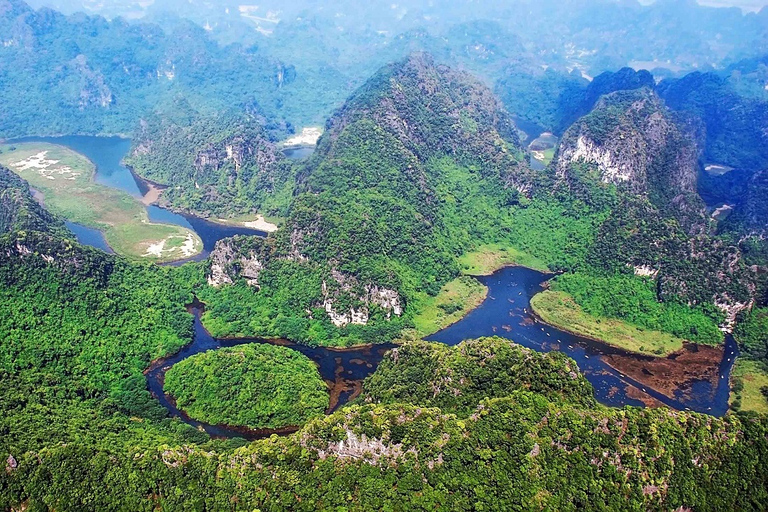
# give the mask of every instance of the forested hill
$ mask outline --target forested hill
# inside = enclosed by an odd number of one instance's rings
[[[79,14],[67,16],[46,8],[35,11],[20,0],[0,0],[0,96],[4,97],[0,109],[0,138],[30,135],[130,133],[140,118],[162,104],[172,104],[179,95],[189,101],[192,106],[205,112],[224,110],[230,107],[256,103],[272,117],[281,117],[278,112],[281,96],[293,94],[303,95],[290,87],[285,63],[271,59],[256,49],[235,45],[224,47],[213,41],[203,28],[188,21],[181,21],[171,33],[149,23],[129,23],[120,18],[109,21],[101,17]]]
[[[513,123],[489,90],[469,75],[437,64],[427,55],[417,54],[383,69],[365,85],[332,118],[314,156],[298,169],[296,188],[285,224],[267,244],[243,251],[223,245],[216,251],[218,266],[228,267],[227,255],[237,255],[264,267],[257,276],[260,287],[258,293],[241,285],[223,288],[203,299],[209,306],[207,319],[228,330],[219,333],[284,336],[306,342],[334,344],[365,340],[383,341],[399,333],[412,320],[418,299],[437,294],[443,285],[459,275],[457,257],[479,243],[501,240],[508,225],[509,208],[524,200],[533,178]],[[248,312],[259,311],[258,321]]]
[[[567,130],[560,144],[556,158],[557,179],[573,182],[576,178],[572,165],[578,162],[596,165],[600,181],[614,184],[621,190],[649,201],[666,215],[675,217],[691,232],[703,232],[707,230],[707,221],[704,216],[704,205],[696,191],[699,151],[694,127],[669,110],[652,90],[643,88],[637,90],[621,91],[602,96],[591,111]]]
[[[421,289],[433,290],[454,273],[451,260],[466,249],[473,231],[493,230],[486,218],[517,202],[532,180],[513,123],[489,90],[468,75],[434,63],[429,55],[417,54],[384,69],[362,87],[330,121],[313,159],[300,171],[297,196],[284,235],[290,238],[291,250],[312,259],[373,276],[396,269],[399,277]],[[465,219],[474,219],[474,227]]]
[[[291,165],[271,140],[270,132],[284,133],[285,126],[270,125],[266,119],[257,112],[245,109],[241,112],[229,110],[218,115],[207,116],[189,108],[167,113],[158,113],[142,120],[134,136],[133,148],[126,162],[138,175],[157,183],[168,186],[161,198],[162,203],[175,209],[187,210],[206,217],[213,215],[223,218],[235,214],[251,214],[259,212],[269,215],[284,215],[291,198],[293,170]]]
[[[369,121],[397,140],[402,147],[423,162],[435,157],[449,155],[470,163],[492,164],[497,171],[503,168],[510,180],[522,157],[522,151],[516,128],[509,115],[492,92],[471,75],[437,63],[430,54],[414,53],[404,60],[383,68],[353,95],[339,111],[329,119],[327,133],[320,143],[317,153],[324,158],[334,158],[333,151],[337,141],[346,130],[353,131],[354,124]]]
[[[40,205],[34,198],[27,182],[22,179],[5,167],[0,166],[0,234],[17,231],[30,231],[53,232],[59,234],[69,233],[61,220],[53,215]]]

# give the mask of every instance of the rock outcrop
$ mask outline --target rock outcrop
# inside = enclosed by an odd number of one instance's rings
[[[598,178],[603,183],[615,185],[621,190],[647,199],[661,210],[676,215],[692,231],[701,231],[706,224],[703,220],[703,204],[696,192],[698,165],[698,149],[693,131],[676,118],[653,92],[647,89],[613,93],[602,98],[591,113],[579,120],[565,133],[555,159],[555,167],[558,180],[570,186],[579,178],[573,167],[582,164],[596,169]]]
[[[228,284],[233,284],[240,279],[244,279],[249,286],[259,287],[259,276],[270,256],[271,248],[266,240],[256,237],[238,236],[218,241],[210,256],[210,265],[207,277],[209,285],[216,287]]]
[[[366,325],[370,319],[372,307],[377,307],[381,309],[388,320],[393,316],[400,316],[403,312],[402,301],[397,291],[380,287],[374,284],[362,285],[353,276],[345,275],[333,269],[330,281],[323,281],[323,294],[324,298],[323,307],[334,325],[341,327],[351,324],[356,325]]]

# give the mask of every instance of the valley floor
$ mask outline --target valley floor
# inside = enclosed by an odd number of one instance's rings
[[[202,242],[195,232],[182,227],[150,222],[146,209],[140,200],[124,192],[94,182],[95,169],[94,164],[82,155],[62,146],[46,143],[18,143],[0,145],[0,164],[4,165],[24,179],[36,190],[48,209],[70,221],[100,230],[111,248],[117,253],[133,258],[161,263],[191,257],[202,251]]]

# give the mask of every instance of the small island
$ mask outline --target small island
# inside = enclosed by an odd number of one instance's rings
[[[175,365],[167,372],[164,386],[165,392],[175,398],[177,406],[192,418],[209,423],[254,429],[274,429],[301,425],[311,418],[322,416],[329,404],[328,390],[315,365],[309,358],[289,348],[264,344],[250,344],[198,354]]]

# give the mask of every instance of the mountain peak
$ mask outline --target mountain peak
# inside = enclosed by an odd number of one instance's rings
[[[319,145],[318,154],[331,159],[339,147],[338,141],[355,126],[361,128],[365,125],[385,134],[409,158],[423,163],[432,158],[449,156],[465,163],[482,164],[484,171],[504,174],[506,183],[514,182],[519,189],[522,185],[521,175],[527,168],[523,161],[524,153],[513,122],[491,90],[469,74],[438,63],[428,53],[413,53],[403,60],[383,68],[356,92],[344,106],[329,120],[326,133]]]

